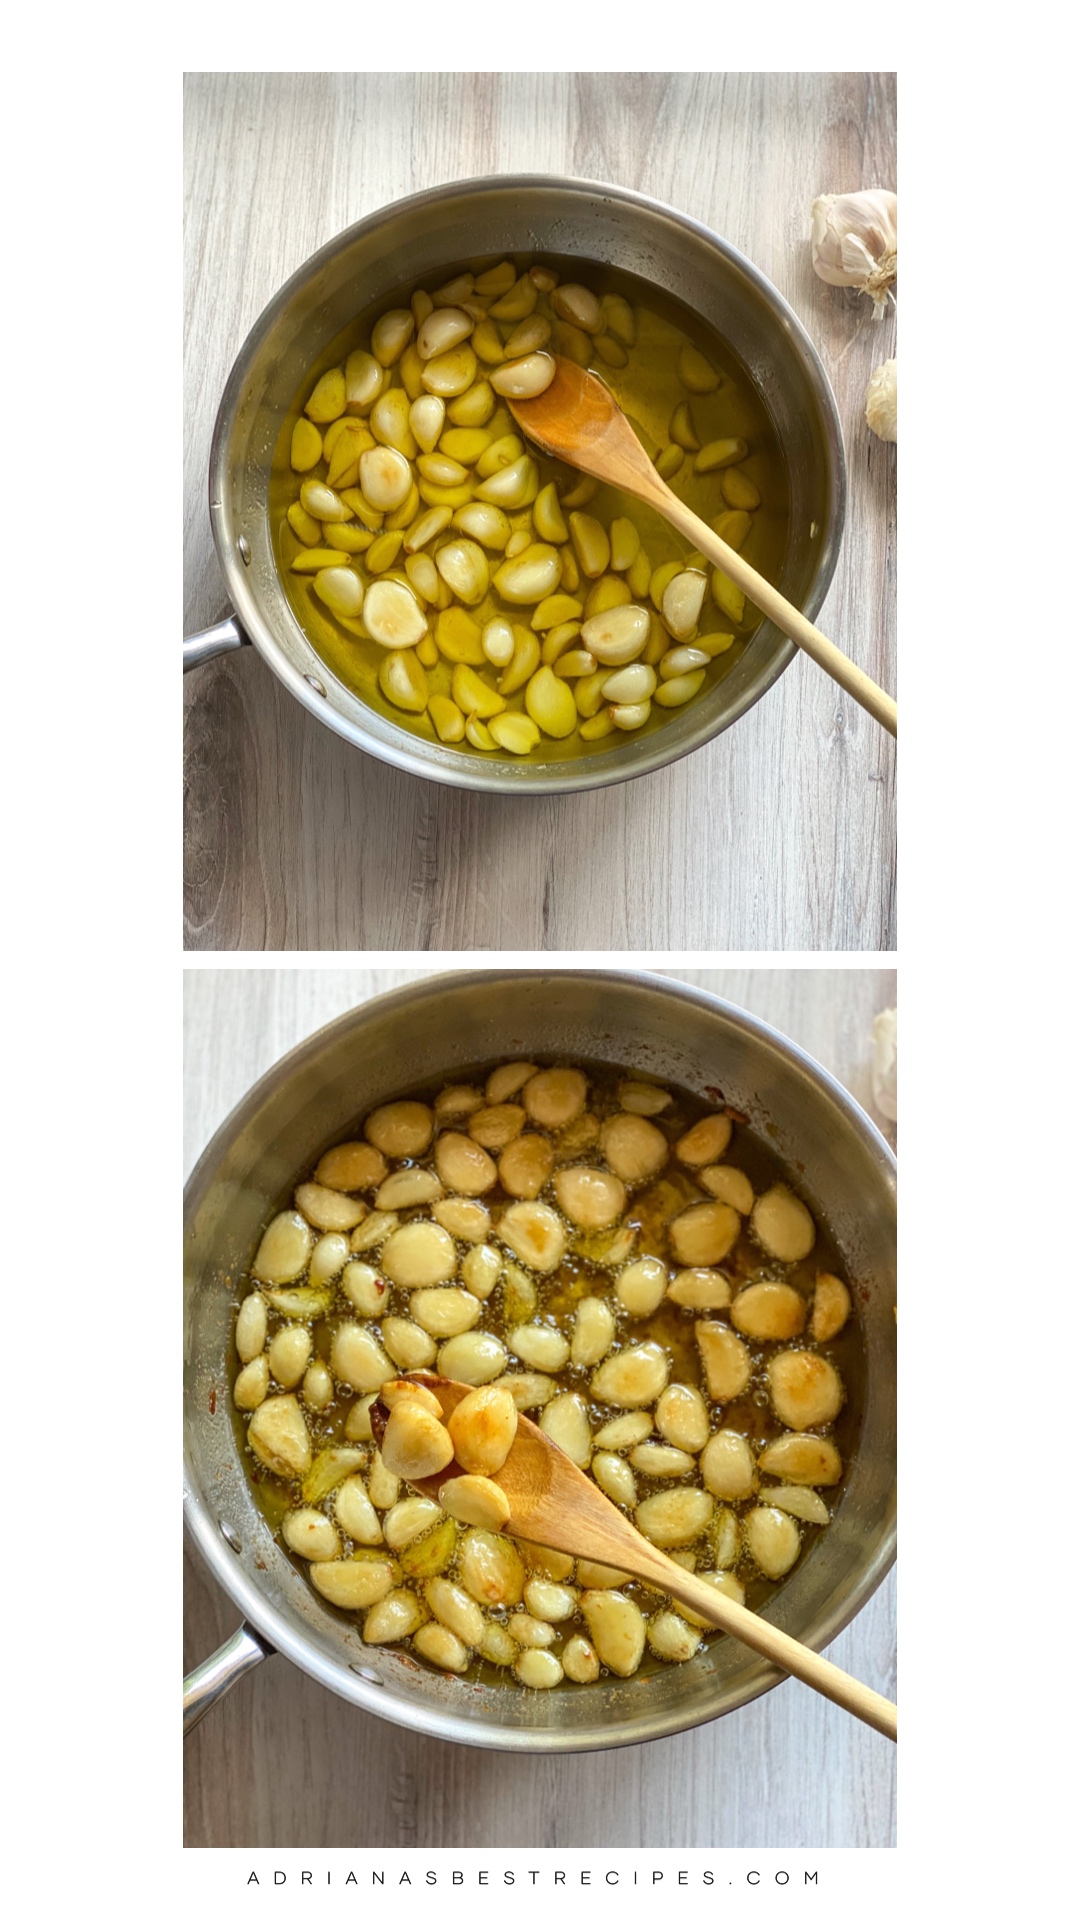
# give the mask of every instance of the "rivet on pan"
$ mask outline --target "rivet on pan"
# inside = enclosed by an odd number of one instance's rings
[[[230,1524],[226,1521],[220,1521],[219,1525],[222,1535],[232,1550],[239,1555],[243,1552],[242,1542]]]
[[[304,677],[306,681],[313,689],[318,694],[324,698],[327,698],[325,686],[315,677],[311,675],[305,674]]]
[[[352,1670],[362,1678],[380,1687],[384,1686],[384,1680],[370,1668],[358,1666],[354,1663],[349,1663]]]
[[[241,534],[238,539],[238,549],[245,565],[250,565],[251,559],[251,550],[246,535]]]

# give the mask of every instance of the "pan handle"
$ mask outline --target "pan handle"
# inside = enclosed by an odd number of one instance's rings
[[[211,628],[183,638],[184,673],[217,656],[251,644],[235,617],[230,615]]]
[[[270,1656],[274,1649],[258,1637],[248,1623],[242,1623],[236,1633],[208,1659],[184,1679],[183,1718],[183,1731],[185,1738],[206,1713],[244,1674]]]

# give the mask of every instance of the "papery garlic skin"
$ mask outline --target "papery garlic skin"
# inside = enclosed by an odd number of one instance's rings
[[[872,1033],[874,1051],[872,1069],[872,1097],[877,1108],[887,1118],[895,1122],[897,1115],[897,1009],[891,1008],[878,1014],[873,1022]]]
[[[872,374],[866,392],[865,415],[868,426],[883,441],[897,443],[897,362],[895,358],[882,363]]]
[[[811,249],[814,272],[830,286],[855,287],[873,298],[876,318],[881,318],[889,290],[897,276],[897,196],[888,190],[870,190],[850,195],[821,195],[814,201],[811,212]]]

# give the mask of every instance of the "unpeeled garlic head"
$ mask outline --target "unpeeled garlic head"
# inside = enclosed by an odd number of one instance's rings
[[[897,362],[895,358],[882,363],[873,373],[867,387],[865,409],[867,424],[876,435],[884,441],[895,443],[897,439]]]
[[[829,285],[856,288],[873,298],[876,317],[880,319],[889,291],[897,276],[897,197],[892,191],[870,190],[848,195],[819,195],[811,209],[811,243],[813,271]]]

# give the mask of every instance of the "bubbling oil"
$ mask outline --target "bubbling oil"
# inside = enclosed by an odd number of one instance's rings
[[[667,1223],[687,1205],[709,1197],[686,1168],[671,1157],[659,1175],[631,1195],[623,1221],[638,1228],[632,1259],[653,1255],[674,1266],[667,1241]],[[815,1217],[816,1239],[811,1253],[795,1264],[771,1261],[745,1228],[723,1265],[734,1292],[750,1282],[780,1279],[811,1303],[817,1275],[827,1272],[847,1280],[841,1255],[826,1225]],[[611,1353],[646,1340],[660,1344],[670,1361],[669,1381],[705,1389],[693,1328],[701,1313],[665,1299],[651,1316],[631,1319],[616,1306],[617,1334]],[[838,1486],[817,1489],[830,1510],[839,1500],[858,1441],[865,1386],[865,1351],[857,1313],[853,1311],[840,1335],[820,1348],[842,1376],[846,1399],[829,1433],[846,1467]],[[538,1297],[532,1321],[559,1329],[569,1340],[575,1310],[585,1295],[602,1295],[612,1304],[613,1272],[571,1247],[552,1276],[533,1275]],[[744,1435],[754,1450],[787,1431],[772,1410],[765,1369],[778,1344],[747,1339],[753,1364],[745,1393],[711,1412],[711,1428]],[[279,1529],[290,1510],[305,1504],[296,1483],[278,1479],[256,1459],[246,1442],[245,1420],[230,1399],[237,1445],[258,1504],[280,1551],[287,1552]],[[722,1164],[745,1173],[757,1195],[778,1184],[794,1185],[791,1173],[759,1136],[739,1118]],[[305,1409],[313,1456],[324,1448],[360,1444],[345,1437],[346,1422],[359,1397],[337,1380],[333,1398],[322,1412]],[[593,1060],[540,1060],[538,1065],[575,1065],[589,1081],[588,1110],[601,1120],[621,1110],[617,1088],[626,1071]],[[718,1109],[698,1096],[665,1083],[672,1104],[652,1120],[672,1145],[699,1120]],[[759,1607],[776,1588],[742,1551],[736,1570],[750,1607]],[[483,1304],[472,1331],[506,1337],[501,1282]],[[335,1326],[354,1317],[347,1309],[313,1322],[313,1358],[329,1363]],[[486,1685],[516,1684],[512,1672],[475,1655],[462,1677]],[[648,1616],[668,1603],[654,1590],[632,1580],[619,1588]],[[588,1370],[569,1366],[551,1375],[555,1392],[588,1393]],[[703,1484],[696,1470],[678,1481],[639,1479],[639,1498],[671,1487]],[[442,1079],[406,1089],[396,1097],[432,1104],[446,1082]],[[364,1109],[351,1126],[325,1142],[319,1154],[342,1141],[363,1138]],[[514,1198],[497,1184],[482,1196],[493,1217]],[[702,1573],[716,1565],[707,1537],[694,1545],[695,1570]],[[497,1060],[459,1076],[466,1084],[483,1087]],[[293,1205],[293,1189],[312,1175],[305,1167],[281,1194],[277,1212]],[[601,1157],[595,1145],[557,1164],[597,1164]],[[390,1288],[388,1312],[408,1314],[408,1295]],[[618,1410],[589,1405],[594,1432]],[[815,1547],[814,1537],[825,1530],[809,1525],[796,1568]],[[647,1649],[638,1673],[654,1672],[666,1664]],[[756,1503],[753,1497],[721,1503],[740,1517]],[[394,1166],[434,1167],[434,1150],[415,1160],[394,1161]],[[580,1621],[570,1620],[552,1650],[584,1630]],[[422,1595],[424,1578],[400,1574],[398,1583]],[[529,1369],[512,1356],[501,1384]],[[400,1222],[428,1217],[428,1207],[401,1210]],[[502,1623],[506,1611],[484,1607],[486,1617]],[[278,1325],[291,1324],[270,1313],[270,1338]],[[239,1366],[233,1354],[230,1380],[234,1383]],[[540,1197],[555,1205],[549,1185]],[[290,1553],[298,1570],[310,1564]],[[332,1514],[333,1495],[321,1504]],[[453,1563],[441,1570],[453,1580]],[[704,1644],[718,1636],[705,1629]],[[388,1547],[370,1550],[384,1558]],[[785,1345],[809,1345],[804,1338]]]

